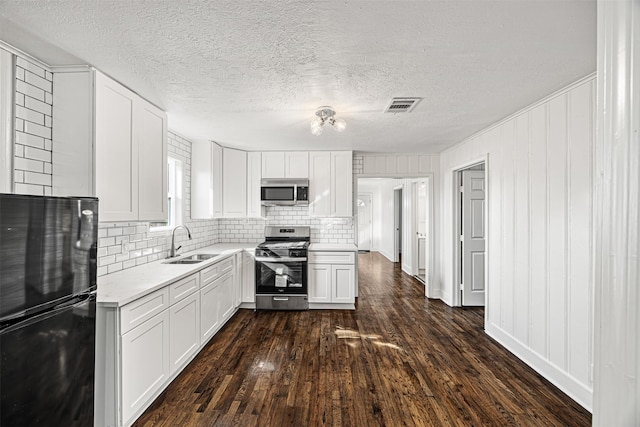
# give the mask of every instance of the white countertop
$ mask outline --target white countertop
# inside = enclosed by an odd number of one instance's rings
[[[182,254],[174,259],[193,254],[204,254],[219,253],[220,255],[205,261],[194,264],[165,264],[165,259],[149,263],[103,276],[97,278],[98,289],[97,296],[97,304],[107,306],[122,306],[182,278],[192,274],[242,250],[254,251],[258,243],[220,243]]]
[[[357,252],[357,248],[356,245],[352,244],[325,243],[312,243],[309,247],[309,251],[322,251],[343,252],[345,251],[350,252]]]

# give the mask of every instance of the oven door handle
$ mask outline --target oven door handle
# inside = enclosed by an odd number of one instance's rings
[[[281,262],[305,262],[307,261],[307,257],[255,257],[255,261],[260,262],[276,263]]]

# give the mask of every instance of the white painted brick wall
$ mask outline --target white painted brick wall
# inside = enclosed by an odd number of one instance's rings
[[[170,248],[171,236],[171,230],[149,232],[149,222],[133,222],[129,223],[99,223],[98,268],[97,275],[101,276],[161,259],[166,257]],[[168,132],[168,154],[183,161],[183,202],[184,210],[183,214],[184,222],[191,231],[192,240],[188,240],[187,235],[183,229],[176,232],[176,246],[182,245],[181,253],[212,245],[218,242],[218,220],[190,220],[191,156],[191,142],[174,133]]]
[[[52,143],[51,139],[52,129],[52,87],[53,77],[52,73],[18,56],[16,62],[15,122],[14,169],[14,191],[21,194],[50,195],[52,188]]]

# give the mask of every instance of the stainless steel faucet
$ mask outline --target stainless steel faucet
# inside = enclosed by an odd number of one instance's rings
[[[191,234],[189,228],[185,225],[179,225],[174,228],[172,232],[171,246],[168,257],[166,258],[171,258],[177,256],[176,251],[180,249],[181,245],[176,248],[175,245],[175,234],[176,230],[180,228],[184,228],[187,231],[188,237],[190,240],[192,239]]]

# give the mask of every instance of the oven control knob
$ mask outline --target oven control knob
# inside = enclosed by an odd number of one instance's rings
[[[290,257],[305,257],[305,255],[304,251],[300,250],[291,250],[290,253]]]

